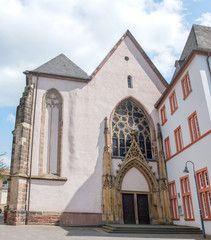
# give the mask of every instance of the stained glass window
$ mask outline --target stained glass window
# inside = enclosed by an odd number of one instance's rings
[[[126,100],[117,106],[116,110],[115,110],[112,122],[112,128],[113,156],[117,156],[124,157],[129,149],[131,142],[131,136],[130,134],[133,128],[137,129],[137,141],[144,156],[149,159],[152,159],[151,142],[150,126],[148,119],[143,111],[137,104],[130,100]]]

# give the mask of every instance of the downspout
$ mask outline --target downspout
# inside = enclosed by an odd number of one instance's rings
[[[33,148],[34,132],[35,116],[36,109],[37,93],[38,83],[39,73],[37,73],[37,75],[35,87],[35,94],[34,105],[32,101],[33,108],[33,112],[32,125],[31,138],[31,143],[30,141],[31,146],[30,151],[29,170],[28,181],[28,194],[27,199],[28,199],[27,203],[27,207],[25,220],[25,224],[27,225],[29,221],[29,216],[30,202],[31,186],[31,182],[32,166],[32,160]]]
[[[209,73],[210,71],[210,77],[211,75],[211,68],[209,60],[210,56],[210,52],[206,53],[208,54],[207,58],[207,62]]]

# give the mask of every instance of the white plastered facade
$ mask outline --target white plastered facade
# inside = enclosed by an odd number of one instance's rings
[[[186,161],[191,161],[194,163],[196,172],[206,167],[208,171],[209,179],[211,178],[210,148],[211,134],[211,121],[210,114],[211,104],[210,100],[211,94],[211,82],[210,73],[208,68],[207,57],[205,54],[195,54],[176,82],[165,96],[165,99],[159,107],[159,111],[165,105],[167,117],[167,122],[162,127],[162,131],[163,139],[169,137],[170,141],[171,156],[169,160],[166,162],[168,178],[169,182],[175,181],[178,204],[183,210],[179,217],[179,220],[174,221],[175,224],[201,227],[198,202],[192,164],[188,163],[190,186],[194,215],[194,220],[190,221],[184,219],[184,208],[181,190],[180,179],[188,174],[183,172]],[[201,138],[193,144],[191,141],[190,131],[188,123],[188,117],[196,110]],[[185,100],[183,98],[183,94],[181,82],[186,73],[189,73],[190,80],[192,91]],[[178,126],[181,126],[183,143],[184,149],[179,153],[177,153],[175,140],[174,131]],[[169,98],[170,95],[175,90],[178,108],[172,115],[171,112]],[[211,234],[211,225],[210,221],[204,221],[205,229],[207,234]],[[160,123],[161,121],[161,115],[160,117]]]
[[[166,88],[128,36],[126,37],[111,55],[93,78],[87,83],[75,81],[39,77],[38,82],[37,102],[35,112],[34,140],[33,144],[32,165],[32,175],[37,177],[38,173],[42,106],[43,96],[48,89],[55,88],[61,94],[63,101],[63,129],[62,142],[61,165],[61,177],[67,178],[67,181],[56,181],[32,179],[30,202],[30,211],[45,211],[68,212],[91,213],[101,213],[102,195],[103,155],[103,150],[105,145],[104,138],[104,117],[110,118],[109,125],[110,131],[112,114],[116,106],[124,99],[131,97],[142,104],[153,121],[154,129],[159,121],[157,110],[154,108],[154,104]],[[139,171],[134,168],[135,174],[130,174],[130,172],[126,175],[128,183],[124,183],[124,188],[129,189],[131,182],[144,178]],[[114,176],[116,173],[117,165],[121,160],[115,157],[113,164]],[[148,191],[146,179],[141,189],[136,185],[136,190]],[[128,88],[127,81],[128,76],[132,76],[132,82],[133,88]],[[157,162],[150,163],[157,176]],[[36,77],[34,76],[31,82],[36,83]],[[128,61],[124,60],[126,55],[129,59]]]

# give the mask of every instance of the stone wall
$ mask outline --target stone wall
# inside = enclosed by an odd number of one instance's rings
[[[34,89],[33,85],[27,85],[19,104],[17,108],[15,128],[13,132],[13,137],[12,156],[10,178],[9,183],[8,198],[7,207],[6,222],[10,224],[23,224],[25,221],[25,217],[27,197],[28,176],[29,168],[29,156],[31,132],[31,121],[33,106],[33,97]]]

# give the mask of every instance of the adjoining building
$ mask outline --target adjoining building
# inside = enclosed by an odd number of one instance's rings
[[[172,82],[168,84],[129,31],[126,32],[96,69],[90,77],[87,74],[64,55],[60,55],[32,71],[26,71],[26,87],[17,110],[13,142],[13,149],[9,190],[7,216],[7,224],[40,224],[85,225],[106,223],[167,224],[175,223],[196,226],[200,226],[196,197],[192,196],[194,184],[192,176],[182,174],[187,160],[195,162],[198,183],[207,184],[205,189],[199,187],[202,201],[206,201],[205,209],[210,210],[209,158],[209,149],[208,144],[211,132],[210,119],[210,72],[211,28],[194,25],[177,66]],[[204,213],[204,218],[209,221],[210,212]],[[191,191],[185,192],[188,186]],[[210,226],[207,220],[206,227]]]
[[[165,155],[169,185],[173,220],[175,224],[182,224],[194,226],[200,226],[200,220],[198,200],[195,185],[193,167],[195,168],[196,179],[205,227],[207,232],[211,233],[210,229],[211,223],[211,206],[210,177],[211,171],[210,156],[211,152],[209,147],[211,139],[211,53],[211,28],[197,25],[193,25],[183,51],[180,58],[176,63],[176,69],[172,81],[165,92],[155,105],[159,111]],[[191,173],[189,174],[182,173],[186,165]]]

